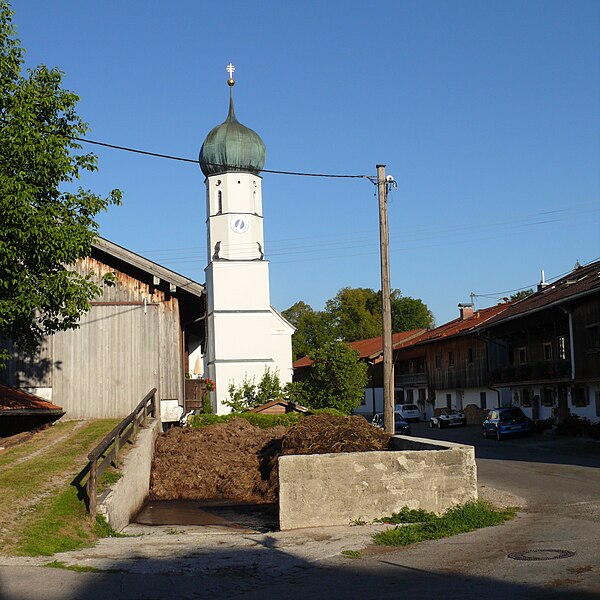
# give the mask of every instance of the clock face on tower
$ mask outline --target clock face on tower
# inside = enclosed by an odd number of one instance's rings
[[[249,221],[247,217],[241,216],[235,216],[235,215],[230,218],[230,226],[232,230],[236,233],[241,234],[247,231],[249,227]]]

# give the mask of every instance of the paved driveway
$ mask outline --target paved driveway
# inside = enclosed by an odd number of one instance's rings
[[[84,573],[31,566],[43,562],[4,561],[0,569],[0,598],[8,600],[43,600],[127,598],[148,600],[166,598],[283,598],[287,600],[313,598],[492,599],[600,598],[600,444],[583,440],[557,440],[544,436],[501,441],[481,439],[479,428],[471,427],[449,430],[431,430],[423,423],[412,426],[414,435],[475,443],[480,484],[520,495],[528,504],[515,520],[500,526],[392,551],[369,548],[362,559],[352,560],[340,555],[341,550],[365,547],[372,532],[370,528],[348,527],[257,535],[226,535],[161,529],[161,536],[103,540],[96,548],[55,558],[103,571]],[[531,550],[562,550],[575,553],[567,558],[538,561],[521,561],[508,558],[508,553],[531,552],[523,557],[538,557],[542,554]],[[545,557],[557,556],[547,551]]]

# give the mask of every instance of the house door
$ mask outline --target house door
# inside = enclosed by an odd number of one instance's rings
[[[567,386],[563,384],[564,385],[558,385],[557,392],[557,408],[556,417],[558,424],[564,421],[568,415]]]
[[[458,410],[462,410],[463,408],[464,390],[457,390],[456,393],[456,409]]]
[[[532,419],[535,423],[539,418],[539,413],[540,397],[538,394],[534,394],[531,402],[532,408]]]

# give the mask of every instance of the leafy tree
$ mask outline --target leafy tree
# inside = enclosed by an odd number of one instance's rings
[[[359,360],[359,353],[349,347],[345,342],[333,341],[327,343],[313,353],[314,362],[311,367],[310,374],[304,384],[305,403],[312,408],[333,408],[348,414],[359,404],[363,397],[363,390],[367,383],[367,365]]]
[[[394,289],[391,294],[392,329],[393,333],[401,332],[421,328],[431,328],[435,327],[435,320],[433,315],[427,306],[421,299],[401,296],[400,290]],[[379,296],[382,294],[378,292]]]
[[[284,393],[278,373],[266,368],[264,373],[257,384],[255,378],[249,379],[245,377],[241,384],[237,387],[234,383],[230,384],[228,391],[230,399],[224,403],[231,408],[233,412],[242,412],[269,401],[283,397]]]
[[[510,296],[510,300],[513,301],[522,299],[527,297],[534,293],[534,290],[530,288],[531,289],[522,290]]]
[[[82,147],[72,138],[85,136],[88,127],[74,111],[79,97],[61,87],[63,74],[58,69],[41,66],[22,74],[24,52],[16,38],[9,2],[0,0],[0,157],[0,286],[0,335],[12,340],[25,350],[34,350],[44,335],[76,327],[80,316],[89,309],[89,302],[101,291],[90,279],[68,268],[78,259],[88,256],[98,227],[94,217],[111,204],[120,204],[121,193],[114,189],[106,199],[80,188],[75,192],[72,184],[85,171],[96,171],[98,159],[92,154],[77,153]]]
[[[381,292],[366,288],[351,288],[347,287],[340,290],[335,297],[326,302],[325,310],[321,312],[316,311],[303,301],[299,301],[281,314],[297,328],[291,341],[294,360],[311,354],[326,343],[338,339],[349,342],[381,336],[382,326]],[[402,296],[400,290],[395,289],[391,291],[392,329],[394,333],[420,328],[434,328],[434,318],[427,305],[419,299]]]
[[[316,311],[303,301],[299,301],[289,308],[281,313],[296,329],[292,339],[292,352],[294,360],[311,353],[313,349],[319,348],[326,342],[334,339],[334,337],[329,315],[323,312]]]
[[[331,316],[338,337],[348,342],[375,337],[381,335],[382,327],[380,296],[373,289],[363,288],[343,288],[331,299],[326,302],[325,309]]]

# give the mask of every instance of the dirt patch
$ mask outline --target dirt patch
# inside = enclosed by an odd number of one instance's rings
[[[257,428],[243,419],[237,419],[225,424],[218,424],[200,428],[174,428],[158,437],[150,484],[150,498],[154,500],[197,499],[226,499],[262,503],[276,502],[278,494],[277,459],[280,454],[306,454],[379,450],[388,448],[389,436],[360,417],[342,417],[330,415],[316,415],[304,418],[292,427]]]

